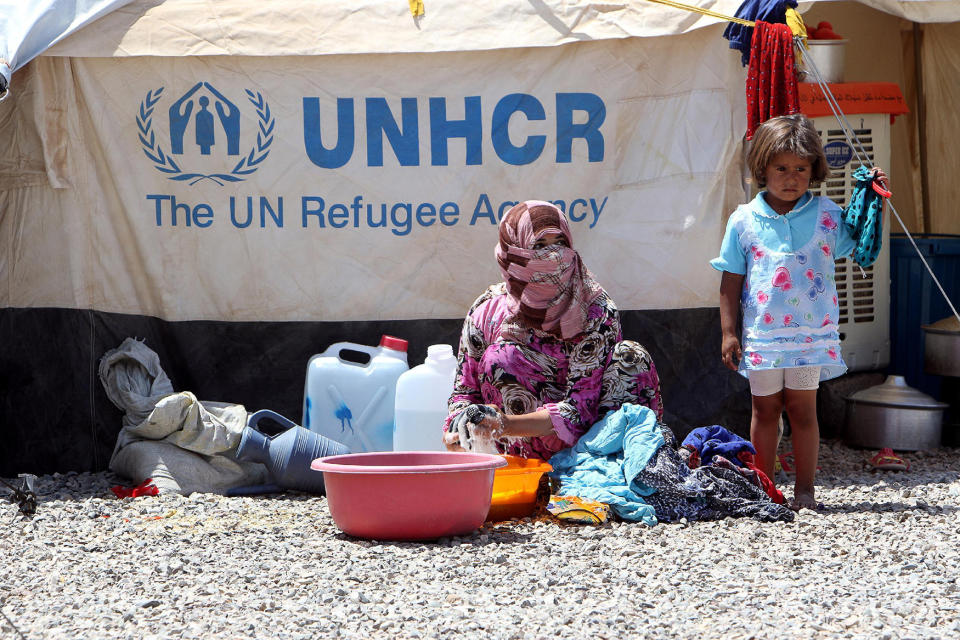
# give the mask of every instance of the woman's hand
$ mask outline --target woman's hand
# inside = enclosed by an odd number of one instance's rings
[[[466,450],[459,444],[459,433],[452,429],[452,424],[450,429],[443,434],[443,443],[448,451],[457,451],[461,452]]]
[[[721,348],[722,360],[725,366],[733,371],[737,371],[739,362],[742,357],[742,349],[738,338],[733,334],[725,334],[722,340]]]
[[[503,414],[497,407],[490,405],[471,404],[462,410],[451,423],[447,432],[443,437],[444,444],[449,451],[469,451],[477,449],[478,445],[484,449],[492,448],[494,442],[504,435],[505,424]]]

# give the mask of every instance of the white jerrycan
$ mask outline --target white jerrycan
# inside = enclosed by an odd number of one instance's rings
[[[447,415],[447,403],[454,386],[457,364],[452,347],[446,343],[428,346],[426,362],[402,374],[397,383],[395,410],[395,427],[393,435],[393,448],[397,451],[446,451],[442,440],[442,425]]]
[[[347,446],[351,452],[390,451],[393,445],[394,407],[397,379],[408,370],[406,340],[384,335],[378,347],[341,342],[333,344],[322,353],[314,356],[308,362],[305,384],[303,426]],[[366,354],[371,358],[364,365],[341,357],[344,351],[353,351]]]

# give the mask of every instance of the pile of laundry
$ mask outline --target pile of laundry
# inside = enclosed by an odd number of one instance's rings
[[[717,425],[692,431],[678,448],[671,429],[658,421],[654,411],[640,405],[626,404],[596,424],[571,448],[558,452],[549,461],[554,470],[550,476],[560,483],[559,494],[608,504],[619,518],[652,525],[662,522],[713,520],[728,517],[748,517],[761,521],[794,521],[794,512],[785,506],[783,497],[771,481],[754,463],[755,450],[749,442]]]

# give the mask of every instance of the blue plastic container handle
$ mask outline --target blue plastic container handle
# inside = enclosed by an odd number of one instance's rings
[[[257,411],[249,416],[247,423],[247,426],[258,431],[257,425],[262,418],[269,418],[279,423],[285,427],[284,430],[285,431],[291,428],[299,426],[295,423],[284,416],[271,410],[265,409]]]

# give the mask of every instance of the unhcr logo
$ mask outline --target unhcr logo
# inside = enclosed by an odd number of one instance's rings
[[[335,123],[335,143],[325,145],[321,130],[321,102],[319,97],[303,97],[304,146],[308,157],[313,164],[324,169],[337,169],[347,164],[353,156],[358,138],[356,131],[366,126],[366,163],[368,167],[384,167],[388,144],[399,166],[450,166],[448,146],[451,140],[462,139],[465,152],[465,165],[483,165],[484,136],[488,134],[496,157],[502,162],[517,166],[534,163],[545,155],[551,134],[556,148],[555,163],[574,163],[574,143],[584,145],[588,162],[602,162],[606,153],[602,126],[606,118],[606,106],[600,95],[584,92],[559,92],[554,95],[554,107],[549,116],[546,105],[537,96],[521,93],[506,94],[496,102],[489,120],[485,118],[481,96],[467,96],[462,99],[462,118],[448,116],[448,98],[431,96],[423,106],[418,97],[401,97],[398,115],[383,97],[366,97],[361,106],[352,98],[336,98],[336,118],[330,118],[329,107],[325,117]],[[421,151],[421,128],[428,128],[428,148]],[[460,111],[459,100],[452,100],[453,110]],[[327,124],[326,133],[330,133],[331,125]]]
[[[164,151],[164,137],[154,129],[154,113],[163,95],[164,87],[149,91],[141,103],[137,115],[138,137],[144,153],[158,171],[167,175],[170,180],[185,182],[193,185],[205,180],[210,180],[221,186],[227,182],[240,182],[258,170],[259,166],[268,156],[273,139],[275,121],[262,94],[246,89],[247,101],[256,113],[258,127],[255,140],[247,153],[241,153],[241,111],[237,105],[208,82],[198,82],[166,109],[169,140],[168,152]],[[157,118],[161,119],[164,112],[160,110]]]

